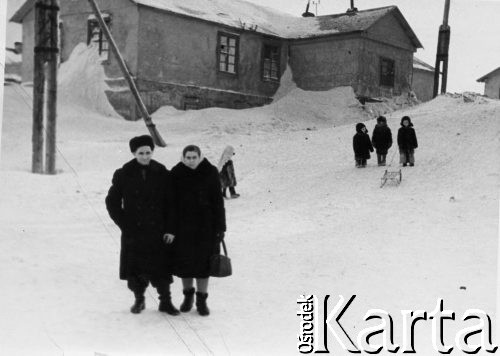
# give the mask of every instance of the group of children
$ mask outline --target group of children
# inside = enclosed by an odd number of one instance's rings
[[[370,140],[366,126],[362,123],[356,124],[356,133],[353,138],[353,146],[355,158],[355,164],[357,168],[362,168],[366,167],[368,158],[370,159],[370,152],[376,151],[378,166],[385,166],[388,151],[391,147],[393,143],[391,130],[387,125],[387,119],[383,116],[379,116]],[[400,156],[400,163],[404,166],[414,166],[415,162],[414,151],[418,146],[416,135],[413,125],[409,116],[404,116],[401,120],[401,126],[398,131],[397,140]],[[241,195],[235,192],[236,180],[232,158],[235,153],[233,146],[227,146],[224,151],[219,161],[218,167],[220,180],[222,189],[222,194],[224,198],[237,198]],[[229,188],[230,197],[226,196]]]
[[[362,168],[366,167],[368,158],[370,160],[370,152],[373,152],[375,147],[377,158],[377,162],[379,166],[385,166],[387,154],[389,149],[392,145],[392,134],[390,129],[387,125],[387,119],[383,116],[377,117],[377,123],[373,131],[371,141],[366,126],[362,123],[356,124],[356,133],[353,138],[353,146],[355,158],[355,163],[357,168]],[[418,146],[416,135],[410,117],[404,116],[401,120],[401,126],[398,131],[397,140],[400,156],[400,163],[404,166],[414,166],[415,162],[414,151]]]

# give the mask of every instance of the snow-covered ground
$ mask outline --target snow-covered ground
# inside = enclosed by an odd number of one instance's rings
[[[445,321],[445,343],[453,344],[456,330],[478,323],[459,320],[466,309],[481,308],[495,320],[498,237],[500,102],[481,98],[467,104],[459,97],[441,96],[431,102],[387,115],[395,139],[401,116],[411,116],[419,141],[415,168],[404,167],[401,186],[378,187],[384,170],[371,159],[367,169],[354,169],[352,138],[356,121],[364,121],[371,133],[375,123],[353,99],[348,87],[321,93],[307,93],[290,85],[277,102],[266,107],[245,110],[209,109],[185,112],[163,107],[152,116],[168,147],[155,149],[155,158],[170,168],[179,161],[183,146],[198,143],[207,158],[216,164],[226,144],[234,146],[239,199],[226,201],[228,250],[234,265],[234,276],[210,280],[208,303],[212,313],[205,319],[194,311],[173,318],[157,312],[156,292],[149,288],[146,310],[138,316],[128,312],[134,297],[118,277],[119,231],[108,217],[103,203],[113,171],[131,158],[127,142],[132,136],[148,133],[142,122],[127,122],[115,116],[107,116],[85,101],[71,102],[71,95],[61,94],[58,117],[58,175],[50,176],[31,174],[31,88],[15,85],[5,87],[0,178],[0,284],[0,355],[295,355],[299,326],[296,299],[302,294],[331,295],[330,311],[340,296],[358,295],[341,322],[352,334],[375,323],[362,320],[368,308],[386,309],[394,318],[395,342],[401,343],[401,309],[434,311],[438,297],[444,299],[445,308],[457,311],[457,322]],[[437,354],[432,348],[430,320],[417,325],[416,347],[419,355]],[[173,285],[173,300],[178,305],[182,299],[179,279]],[[398,156],[393,147],[387,156],[392,168],[398,167]],[[335,341],[330,337],[331,354],[343,355]]]

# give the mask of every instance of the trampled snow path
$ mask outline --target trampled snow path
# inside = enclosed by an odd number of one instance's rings
[[[383,169],[375,166],[373,157],[365,170],[355,170],[352,154],[353,124],[332,128],[325,125],[309,131],[293,125],[273,125],[272,108],[239,111],[214,109],[186,113],[162,109],[153,118],[169,146],[155,151],[155,158],[172,168],[185,144],[198,143],[210,161],[216,163],[226,143],[236,147],[235,163],[240,199],[226,201],[228,226],[227,241],[235,272],[229,279],[211,279],[208,302],[213,314],[203,319],[194,312],[174,318],[156,312],[156,292],[150,289],[145,312],[134,316],[127,311],[133,299],[124,282],[118,280],[118,252],[119,232],[107,216],[103,202],[114,170],[131,157],[126,142],[134,135],[147,133],[142,122],[132,123],[61,104],[58,124],[59,174],[53,177],[29,174],[31,155],[31,115],[20,86],[5,87],[0,194],[3,198],[0,207],[0,280],[2,284],[0,319],[0,354],[25,355],[295,355],[299,323],[296,300],[300,294],[330,295],[334,304],[339,294],[347,298],[358,295],[342,322],[351,333],[376,323],[363,322],[364,313],[371,308],[382,308],[394,315],[396,343],[402,340],[400,309],[434,310],[438,298],[444,298],[446,308],[455,310],[459,319],[467,308],[481,308],[495,318],[495,288],[497,276],[497,250],[499,168],[500,101],[465,102],[444,96],[424,105],[390,115],[388,121],[395,137],[401,115],[411,115],[419,140],[415,168],[404,168],[401,186],[378,188]],[[433,355],[429,321],[417,327],[417,355]],[[445,342],[453,343],[456,330],[476,323],[446,322]],[[179,304],[182,296],[179,280],[173,286],[174,301]],[[330,338],[332,355],[339,346]],[[365,123],[372,132],[374,119]],[[255,124],[247,121],[253,115]]]

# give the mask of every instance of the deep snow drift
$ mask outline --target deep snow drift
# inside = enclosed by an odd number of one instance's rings
[[[104,94],[105,90],[110,90],[104,81],[105,77],[104,69],[99,61],[99,56],[93,46],[88,46],[83,43],[79,43],[73,50],[68,60],[61,64],[58,75],[58,91],[59,95],[58,100],[67,105],[78,105],[102,114],[106,116],[118,116]]]
[[[217,109],[183,112],[164,107],[152,116],[169,147],[155,149],[155,158],[170,168],[177,163],[184,145],[198,143],[209,160],[216,164],[227,143],[236,147],[235,165],[240,199],[226,201],[228,227],[227,244],[235,268],[233,277],[210,280],[208,304],[213,314],[204,319],[194,312],[171,318],[157,312],[156,292],[150,288],[145,312],[136,316],[127,311],[133,299],[124,282],[118,280],[119,231],[108,217],[103,203],[113,171],[129,159],[128,138],[148,132],[142,122],[129,122],[61,101],[58,116],[58,174],[54,176],[31,175],[31,137],[30,88],[14,85],[5,88],[0,179],[0,228],[1,268],[0,354],[21,355],[295,355],[299,323],[296,300],[300,294],[332,295],[332,300],[357,294],[353,307],[343,316],[343,325],[351,334],[376,323],[364,322],[364,313],[372,307],[387,310],[395,319],[395,341],[401,343],[401,309],[434,310],[438,298],[445,298],[445,308],[457,311],[457,322],[446,321],[445,342],[452,345],[457,329],[478,324],[459,320],[466,309],[481,308],[495,320],[495,289],[497,274],[500,102],[479,98],[467,103],[460,97],[443,96],[425,104],[387,115],[395,139],[401,115],[411,116],[419,141],[414,168],[404,168],[402,185],[378,188],[384,169],[375,165],[373,157],[365,170],[354,169],[352,146],[355,120],[364,120],[371,134],[375,121],[350,102],[345,88],[337,89],[336,98],[344,96],[342,116],[320,108],[325,94],[312,96],[300,105],[294,101],[294,89],[269,107],[237,111]],[[417,355],[433,355],[430,320],[416,326]],[[174,303],[181,303],[181,284],[177,278],[173,286]],[[301,116],[291,114],[294,103],[312,114]],[[394,169],[398,165],[394,147],[387,156]],[[343,354],[330,336],[332,354]]]

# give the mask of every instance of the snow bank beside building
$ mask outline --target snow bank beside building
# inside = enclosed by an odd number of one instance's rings
[[[109,102],[105,93],[109,88],[105,82],[106,77],[98,55],[95,49],[84,44],[80,43],[75,47],[68,60],[60,65],[58,81],[59,89],[59,99],[61,104],[76,105],[92,110],[106,116],[118,116]]]
[[[297,88],[291,77],[291,73],[287,68],[282,85],[276,94],[274,102],[266,106],[241,110],[234,110],[218,108],[210,108],[192,111],[178,111],[171,107],[161,107],[154,115],[154,119],[168,121],[171,129],[175,129],[178,125],[182,126],[189,122],[194,131],[200,131],[215,135],[222,133],[235,133],[247,135],[251,135],[257,132],[311,130],[322,128],[334,127],[366,120],[370,117],[356,98],[352,87],[340,87],[325,91],[307,91]]]
[[[338,87],[327,91],[307,91],[297,88],[292,89],[287,95],[265,108],[273,117],[283,122],[288,123],[293,126],[302,127],[306,124],[308,128],[317,127],[323,127],[327,126],[334,127],[359,121],[363,121],[368,118],[361,105],[356,98],[352,87]]]

